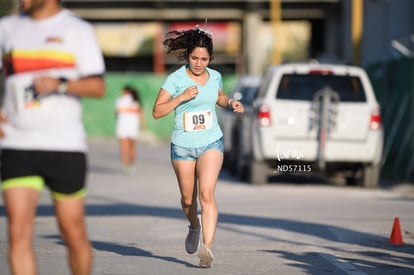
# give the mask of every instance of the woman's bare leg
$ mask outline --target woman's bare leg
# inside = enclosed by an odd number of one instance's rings
[[[178,182],[181,195],[181,204],[183,211],[187,218],[192,228],[196,228],[200,225],[197,217],[197,192],[196,171],[195,173],[196,165],[196,161],[190,160],[173,160],[172,163]]]
[[[219,174],[222,167],[223,159],[223,153],[220,151],[212,148],[201,155],[197,162],[197,173],[199,181],[199,198],[201,206],[202,215],[201,216],[201,220],[203,231],[203,236],[204,244],[212,249],[218,218],[218,211],[215,198],[215,189]]]

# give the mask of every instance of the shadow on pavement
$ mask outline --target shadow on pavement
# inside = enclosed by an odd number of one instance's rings
[[[286,219],[261,217],[226,213],[219,213],[219,226],[223,223],[244,226],[251,226],[263,228],[269,228],[280,229],[316,237],[330,241],[342,243],[358,244],[369,247],[382,248],[401,251],[402,247],[388,246],[383,245],[388,243],[388,239],[382,236],[362,232],[337,226]],[[87,216],[149,216],[154,217],[184,219],[183,214],[181,209],[177,208],[149,206],[136,204],[120,203],[109,203],[111,204],[91,205],[87,205],[86,210]],[[37,216],[54,216],[54,211],[53,205],[39,205],[37,211]],[[0,206],[0,216],[5,216],[5,211],[4,206]],[[414,245],[404,244],[405,249],[413,249]],[[256,236],[256,233],[250,232],[243,232],[243,234],[251,234]],[[273,240],[271,237],[261,236],[265,239]],[[336,236],[343,236],[348,237],[338,239]]]
[[[285,259],[289,260],[288,265],[293,266],[305,271],[305,274],[328,274],[332,273],[337,274],[390,274],[409,275],[413,274],[413,269],[409,267],[402,267],[396,264],[388,264],[383,261],[388,261],[396,263],[396,258],[403,264],[410,264],[413,259],[405,258],[401,259],[401,257],[396,257],[388,254],[382,253],[375,258],[383,260],[381,262],[368,260],[360,258],[354,258],[346,257],[348,258],[339,257],[335,255],[321,252],[308,252],[299,254],[278,250],[260,250],[264,252],[277,254]],[[330,265],[337,267],[332,270],[327,270],[327,264]],[[360,273],[354,269],[365,271]]]
[[[218,228],[229,231],[233,231],[239,234],[250,235],[277,243],[284,242],[290,242],[273,236],[268,234],[262,234],[255,232],[255,230],[248,231],[235,228],[228,225],[246,226],[279,229],[316,237],[336,243],[357,244],[367,248],[380,249],[384,251],[379,254],[374,254],[379,252],[370,251],[360,252],[361,256],[369,256],[377,259],[393,261],[397,264],[412,264],[412,258],[398,257],[398,259],[386,251],[405,252],[409,254],[414,254],[414,246],[407,244],[403,246],[393,246],[389,244],[387,238],[373,234],[366,233],[337,226],[286,219],[261,217],[226,213],[220,213]],[[169,218],[184,219],[181,209],[177,208],[148,206],[136,204],[120,203],[113,203],[98,205],[87,205],[87,216],[152,216]],[[136,247],[112,242],[92,241],[93,247],[98,250],[106,251],[124,255],[156,258],[165,261],[173,262],[185,265],[191,267],[196,267],[191,264],[172,257],[160,256]],[[314,263],[309,262],[309,257],[302,254],[298,255],[291,253],[275,250],[262,250],[258,249],[258,251],[281,254],[281,256],[300,262],[298,265],[303,268],[310,268]],[[54,216],[54,209],[52,205],[39,205],[37,216]],[[355,265],[364,264],[356,259],[346,259]],[[377,265],[382,268],[384,265],[392,267],[384,263],[367,263],[365,264]],[[5,210],[3,206],[0,206],[0,216],[5,216]],[[58,236],[49,236],[47,237],[59,239],[59,243],[63,244]],[[405,271],[405,267],[398,267],[401,271]],[[338,247],[330,247],[330,249],[338,250]],[[295,245],[304,245],[299,243],[292,243]],[[328,257],[335,257],[333,254]],[[316,271],[313,267],[312,271]]]
[[[111,252],[123,256],[127,256],[148,257],[158,259],[165,261],[182,264],[187,267],[199,268],[198,266],[178,259],[173,257],[162,256],[156,255],[146,250],[141,249],[137,247],[128,245],[122,245],[117,243],[100,241],[92,241],[91,242],[93,249],[107,252]],[[56,243],[60,245],[64,245],[64,244],[59,235],[48,235],[43,237],[47,239],[56,239]]]

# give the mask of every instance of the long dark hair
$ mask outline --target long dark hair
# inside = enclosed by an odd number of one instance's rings
[[[129,85],[127,85],[122,88],[126,91],[132,96],[133,100],[133,101],[141,103],[139,95],[137,90],[131,86]]]
[[[182,61],[187,60],[191,52],[197,47],[206,48],[210,56],[210,61],[213,60],[213,44],[211,34],[198,27],[194,29],[181,31],[172,30],[166,34],[166,39],[162,43],[167,49],[167,54],[173,53],[177,57],[178,61]]]

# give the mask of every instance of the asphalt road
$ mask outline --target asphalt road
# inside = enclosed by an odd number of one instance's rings
[[[197,256],[187,254],[184,249],[184,241],[187,231],[187,224],[180,209],[178,187],[170,164],[168,144],[141,142],[138,149],[138,172],[136,176],[127,176],[120,173],[118,149],[116,139],[92,139],[90,143],[90,172],[88,181],[87,216],[90,237],[94,250],[94,274],[158,274],[247,274],[353,274],[414,274],[414,238],[404,231],[414,231],[414,194],[412,185],[402,185],[372,190],[306,181],[273,182],[265,186],[252,186],[239,181],[223,170],[216,191],[220,215],[213,252],[215,259],[211,269],[199,269]],[[40,275],[69,274],[66,262],[65,248],[58,234],[48,191],[44,189],[39,203],[34,244],[38,262]],[[10,274],[7,262],[7,237],[4,205],[0,203],[0,275]],[[404,245],[392,245],[389,241],[395,217],[399,217]]]

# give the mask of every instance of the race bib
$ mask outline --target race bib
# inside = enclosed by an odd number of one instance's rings
[[[32,82],[22,81],[20,79],[16,79],[16,80],[11,82],[11,93],[12,103],[16,112],[20,112],[25,109],[36,107],[40,105],[40,102],[34,90]]]
[[[212,128],[213,120],[213,112],[211,111],[199,111],[197,112],[192,112],[184,113],[184,131],[188,132],[189,131],[198,131],[207,130],[211,128]]]

